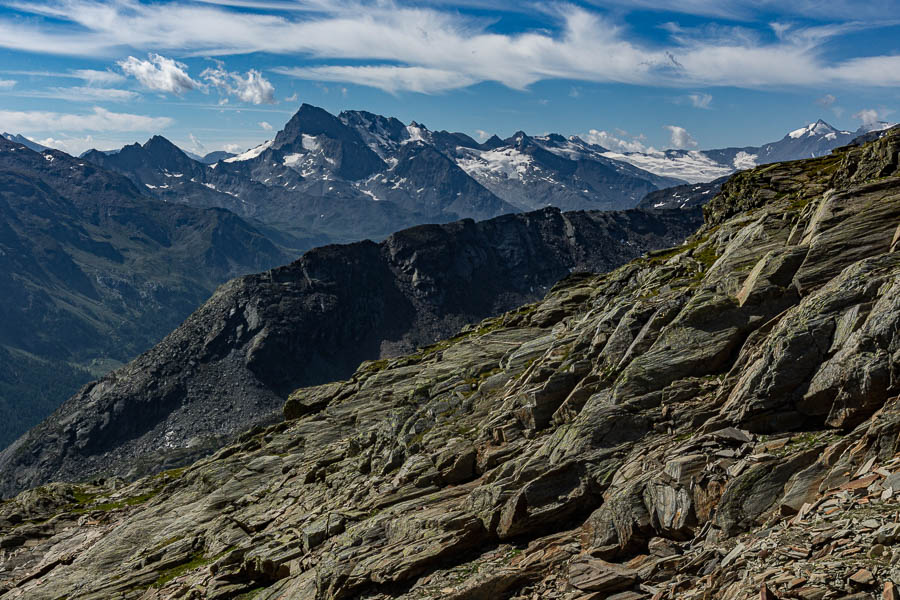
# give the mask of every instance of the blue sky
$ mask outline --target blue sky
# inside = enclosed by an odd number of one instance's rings
[[[876,120],[897,120],[900,107],[900,1],[865,2],[654,0],[555,2],[326,0],[0,0],[0,128],[77,154],[90,147],[113,148],[161,133],[191,152],[245,149],[273,136],[303,101],[331,110],[362,109],[482,138],[493,132],[505,137],[520,129],[535,134],[551,132],[580,136],[617,150],[683,146],[705,148],[764,143],[820,117],[845,130]]]

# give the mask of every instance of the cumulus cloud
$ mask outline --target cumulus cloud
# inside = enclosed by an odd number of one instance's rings
[[[117,63],[126,74],[135,77],[141,85],[150,90],[166,92],[178,95],[197,88],[201,86],[186,73],[187,66],[174,60],[151,52],[148,56],[149,60],[143,60],[130,56],[126,59]]]
[[[491,134],[486,131],[480,129],[476,129],[475,132],[478,141],[483,142],[487,140],[487,139],[491,137]]]
[[[609,150],[616,152],[644,152],[649,150],[641,140],[643,136],[633,137],[626,139],[627,133],[618,129],[618,136],[603,130],[591,129],[586,135],[582,136],[588,143],[599,145]]]
[[[234,154],[240,153],[243,147],[237,144],[230,143],[223,145],[223,149],[227,152]]]
[[[240,73],[226,71],[220,62],[216,68],[208,68],[201,73],[201,77],[210,84],[222,92],[236,97],[245,103],[258,104],[275,104],[275,88],[259,71],[251,69],[243,77]]]
[[[672,125],[667,125],[663,127],[670,132],[670,143],[672,148],[681,149],[696,148],[698,144],[684,127]]]
[[[285,100],[287,102],[296,102],[298,99],[298,95],[299,94],[295,93],[290,96],[286,97]]]
[[[15,80],[8,80],[0,79],[0,90],[5,89],[10,89],[14,87],[17,83],[17,81]]]
[[[165,3],[165,9],[128,0],[17,0],[14,8],[22,14],[51,17],[44,20],[0,16],[0,46],[23,51],[76,55],[103,55],[125,46],[150,50],[170,50],[204,56],[261,52],[299,57],[316,63],[301,69],[286,67],[281,72],[308,80],[363,84],[391,92],[406,91],[436,93],[491,80],[518,90],[547,79],[690,87],[715,86],[765,87],[770,85],[819,87],[826,84],[889,87],[900,86],[900,54],[864,56],[843,61],[829,59],[822,46],[835,37],[879,23],[860,22],[806,27],[779,25],[774,39],[736,27],[690,31],[670,26],[668,41],[648,46],[607,13],[563,3],[544,9],[555,21],[542,30],[497,33],[488,22],[434,3],[413,5],[409,0],[365,3],[312,0],[274,5],[296,8],[269,13],[242,10],[239,5],[249,0],[220,0],[205,3],[177,0]],[[190,78],[168,83],[160,64],[129,57],[128,67],[161,89],[192,89]],[[268,102],[261,76],[247,75],[243,86],[226,76],[225,81],[249,102]],[[654,0],[616,0],[623,5],[664,5]],[[722,5],[700,0],[679,0],[678,5]],[[742,9],[756,14],[753,1],[742,1]]]
[[[120,132],[127,131],[156,131],[172,125],[172,119],[165,117],[154,117],[135,114],[112,112],[101,107],[94,107],[91,113],[63,113],[40,111],[20,111],[0,110],[0,127],[12,131],[39,131],[44,132],[75,131],[79,132],[86,131]]]
[[[257,124],[264,130],[269,131],[273,130],[273,126],[269,123],[265,121],[262,121]]]
[[[869,126],[874,124],[879,121],[880,114],[878,110],[874,109],[863,109],[853,115],[853,118],[861,121],[864,126]]]

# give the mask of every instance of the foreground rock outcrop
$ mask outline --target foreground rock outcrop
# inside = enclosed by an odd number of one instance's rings
[[[181,465],[206,455],[256,423],[275,421],[287,395],[297,387],[348,378],[363,360],[395,356],[456,333],[463,326],[543,296],[549,287],[572,270],[608,271],[649,250],[680,242],[702,223],[699,211],[644,212],[640,211],[562,213],[554,208],[476,223],[470,220],[444,225],[422,226],[396,233],[379,244],[370,241],[315,249],[288,266],[230,281],[168,337],[128,365],[83,388],[40,425],[0,454],[0,496],[8,496],[25,488],[55,480],[81,480],[99,475],[138,476]]]
[[[412,355],[363,364],[349,380],[295,391],[284,407],[288,420],[250,433],[193,466],[128,483],[113,478],[82,485],[55,484],[24,493],[0,507],[0,584],[4,598],[299,598],[602,599],[895,598],[900,579],[896,490],[900,490],[900,170],[900,130],[877,141],[819,159],[763,167],[732,177],[705,210],[706,224],[686,244],[640,258],[606,275],[570,275],[542,300],[483,322]]]

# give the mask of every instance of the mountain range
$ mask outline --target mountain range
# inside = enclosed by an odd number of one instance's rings
[[[278,246],[252,226],[224,208],[200,209],[181,204],[168,204],[149,197],[124,177],[99,168],[89,162],[55,150],[36,151],[4,137],[0,139],[0,295],[4,299],[0,306],[0,445],[6,445],[53,410],[82,384],[137,355],[173,329],[213,292],[218,285],[235,276],[288,262],[297,255]]]
[[[583,143],[583,154],[560,136],[533,138],[521,133],[507,140],[491,139],[482,145],[462,133],[434,132],[414,122],[407,126],[398,120],[361,111],[346,111],[337,116],[305,103],[273,139],[244,153],[207,165],[195,160],[158,135],[142,145],[134,144],[115,152],[89,151],[82,158],[124,175],[159,199],[206,207],[219,206],[292,237],[306,241],[320,236],[339,243],[365,238],[382,239],[393,231],[424,222],[447,222],[462,218],[486,219],[503,214],[552,206],[567,210],[594,209],[608,210],[632,208],[647,192],[674,184],[679,181],[657,176],[625,163],[609,160]]]
[[[480,143],[465,134],[431,130],[420,124],[360,111],[345,111],[336,116],[305,103],[273,139],[244,153],[210,163],[215,155],[196,160],[160,136],[113,152],[87,152],[83,158],[125,175],[158,198],[201,206],[221,206],[284,235],[282,243],[301,247],[315,241],[347,242],[366,237],[380,239],[401,228],[424,222],[446,222],[461,218],[483,219],[511,212],[555,206],[565,210],[614,210],[632,208],[648,193],[681,184],[707,182],[756,165],[825,155],[870,130],[887,128],[887,123],[872,124],[854,132],[840,131],[821,120],[786,134],[782,140],[756,147],[617,153],[579,138],[550,134],[532,137],[521,131],[506,139],[494,136]]]
[[[708,182],[757,165],[825,156],[835,148],[849,144],[856,138],[872,131],[882,131],[892,127],[891,123],[879,122],[862,126],[855,132],[839,130],[820,119],[815,122],[786,134],[781,140],[757,146],[736,147],[708,150],[671,150],[652,152],[604,152],[604,156],[629,163],[659,175],[681,179],[688,183]]]
[[[483,600],[883,599],[897,599],[900,475],[900,127],[824,156],[757,167],[732,175],[703,207],[703,223],[684,243],[642,255],[609,272],[568,274],[537,301],[488,319],[414,353],[362,364],[349,378],[291,391],[279,422],[248,429],[200,461],[130,481],[82,475],[30,489],[0,504],[0,598],[136,599]],[[310,352],[331,347],[330,340],[378,329],[364,317],[419,299],[468,299],[487,283],[505,287],[579,254],[578,233],[587,231],[585,251],[621,225],[690,216],[696,208],[661,212],[563,215],[554,210],[412,229],[382,242],[323,248],[289,266],[233,281],[170,338],[172,363],[141,362],[84,390],[77,412],[61,413],[14,455],[5,452],[1,483],[36,474],[148,427],[180,399],[179,374],[200,372],[226,357],[286,388],[310,365]],[[172,387],[134,413],[142,398],[115,400],[113,390],[149,389]],[[341,277],[380,286],[389,293],[342,294]],[[207,379],[210,397],[235,395],[235,379]],[[310,319],[309,335],[282,335],[272,330]],[[208,419],[218,419],[229,402],[206,406]],[[251,283],[246,300],[232,294]],[[333,308],[347,324],[326,317]],[[614,248],[629,246],[615,234]]]

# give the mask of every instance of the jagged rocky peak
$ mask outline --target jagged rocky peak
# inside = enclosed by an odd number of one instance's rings
[[[165,598],[189,590],[211,599],[253,592],[257,600],[281,598],[337,599],[626,598],[630,599],[895,598],[900,478],[900,174],[900,130],[863,146],[843,148],[830,156],[751,169],[730,179],[706,210],[706,224],[684,244],[641,257],[605,275],[570,275],[537,302],[466,328],[460,334],[405,356],[364,363],[348,380],[294,391],[285,405],[286,421],[248,433],[207,460],[134,483],[56,484],[28,492],[0,506],[3,583],[10,598],[106,597]]]
[[[327,169],[344,178],[351,180],[361,179],[383,169],[385,165],[379,156],[366,143],[357,131],[323,109],[304,103],[275,138],[271,145],[272,150],[279,150],[284,154],[293,153],[300,155],[311,153],[318,153],[328,157],[326,164]]]

